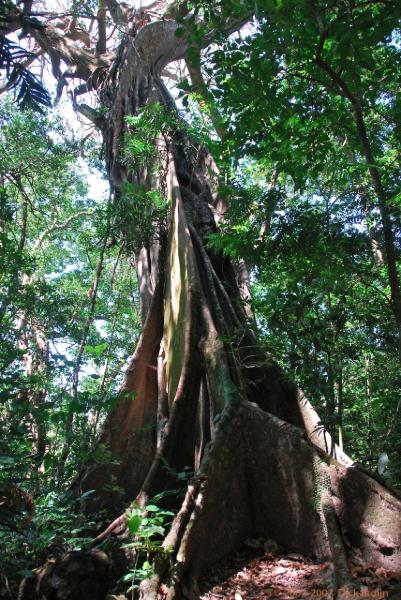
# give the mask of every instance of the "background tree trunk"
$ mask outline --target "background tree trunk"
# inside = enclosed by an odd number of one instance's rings
[[[166,236],[157,228],[154,236],[136,256],[144,321],[142,334],[128,368],[117,405],[108,417],[97,445],[111,453],[113,460],[106,468],[93,456],[73,485],[80,492],[96,490],[87,511],[104,506],[116,515],[134,500],[142,507],[157,493],[178,488],[177,474],[189,469],[193,474],[186,491],[186,495],[164,543],[171,548],[176,577],[170,580],[169,559],[156,561],[154,577],[142,584],[141,597],[156,600],[161,581],[169,582],[169,598],[196,595],[198,576],[205,567],[232,551],[249,533],[275,539],[283,548],[332,559],[340,582],[344,582],[345,553],[359,552],[364,562],[396,570],[401,561],[400,501],[377,482],[352,467],[352,462],[332,441],[309,402],[271,358],[261,351],[255,333],[249,326],[233,266],[227,258],[208,249],[204,238],[216,229],[219,202],[212,160],[204,146],[193,143],[179,119],[172,99],[160,78],[165,65],[185,55],[188,48],[188,36],[176,37],[176,22],[162,19],[145,25],[125,36],[109,69],[80,48],[80,75],[97,87],[103,110],[96,119],[102,126],[107,167],[117,210],[127,182],[151,190],[156,182],[149,168],[139,162],[131,166],[122,160],[125,135],[130,132],[127,120],[149,102],[158,102],[176,121],[158,139],[160,173],[156,183],[170,205]],[[20,598],[75,598],[106,598],[108,558],[94,551],[70,555],[46,566],[21,586]],[[36,35],[45,49],[51,47],[68,65],[77,62],[77,49],[49,28]],[[112,534],[127,535],[127,510],[95,539],[96,544]],[[122,8],[114,2],[105,2],[117,22],[125,16],[113,9]],[[67,567],[79,561],[79,569]]]

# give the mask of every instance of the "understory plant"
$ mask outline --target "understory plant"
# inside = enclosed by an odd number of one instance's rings
[[[131,535],[134,536],[134,541],[125,545],[124,548],[134,550],[134,566],[123,576],[122,581],[129,584],[128,592],[134,593],[139,587],[141,581],[150,577],[153,573],[152,561],[157,555],[161,555],[166,559],[172,550],[163,546],[163,541],[166,529],[171,523],[172,518],[174,515],[173,511],[163,509],[155,504],[149,504],[142,509],[136,502],[132,508],[128,520],[128,529]]]

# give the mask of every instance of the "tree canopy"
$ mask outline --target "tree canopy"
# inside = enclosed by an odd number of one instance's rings
[[[298,426],[286,403],[295,382],[321,416],[313,431],[326,429],[341,451],[387,486],[397,489],[401,484],[401,289],[400,285],[401,7],[397,0],[231,0],[188,2],[66,2],[62,8],[46,2],[7,2],[0,7],[0,68],[3,97],[0,106],[0,541],[6,550],[0,559],[4,597],[14,597],[18,581],[43,562],[49,546],[56,552],[84,549],[127,503],[144,494],[149,515],[143,520],[143,505],[131,506],[127,527],[144,554],[160,556],[160,541],[181,500],[165,501],[202,469],[223,413],[243,396],[253,401],[264,389],[271,402],[262,408],[273,415],[273,387],[282,405],[275,416]],[[147,561],[141,569],[130,570],[124,582],[151,577],[152,567]],[[162,451],[179,426],[184,433],[180,450]],[[190,396],[202,398],[203,405],[173,417]],[[62,114],[68,102],[74,109],[80,128]],[[101,503],[94,500],[89,521],[82,508],[100,494]],[[192,422],[208,422],[197,434]],[[135,456],[142,465],[127,471]],[[126,444],[129,430],[139,436]],[[157,472],[160,487],[151,478]]]

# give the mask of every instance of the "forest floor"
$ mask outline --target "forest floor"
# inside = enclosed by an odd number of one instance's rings
[[[295,553],[285,554],[269,551],[269,543],[261,543],[257,540],[249,540],[242,549],[206,572],[201,582],[201,600],[299,600],[320,599],[335,600],[332,563],[327,562],[317,562]],[[349,562],[349,569],[355,587],[345,595],[351,600],[365,600],[382,599],[401,600],[401,570],[395,573],[388,572],[383,569],[363,568],[355,562]]]

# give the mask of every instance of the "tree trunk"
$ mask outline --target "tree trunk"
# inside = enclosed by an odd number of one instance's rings
[[[49,346],[43,326],[29,312],[25,307],[18,310],[17,324],[18,336],[17,349],[22,353],[25,374],[29,381],[29,385],[18,394],[19,400],[27,403],[30,437],[32,441],[32,454],[35,458],[34,464],[36,484],[36,492],[39,492],[38,474],[43,468],[43,461],[46,451],[47,444],[46,425],[44,420],[38,414],[43,408],[47,393],[44,383],[44,379],[48,365]],[[30,201],[27,193],[22,184],[20,176],[16,176],[14,182],[21,196],[22,205],[20,226],[21,232],[16,255],[20,261],[26,247],[29,224],[29,207]],[[5,310],[13,292],[20,287],[29,286],[34,283],[35,277],[17,268],[15,271],[14,280],[7,291],[3,308]],[[37,380],[33,382],[35,376]]]
[[[380,215],[386,253],[388,277],[391,294],[391,306],[397,326],[399,358],[401,362],[401,295],[400,282],[397,267],[396,252],[394,240],[393,228],[388,207],[388,200],[386,192],[383,186],[382,179],[375,160],[368,137],[360,101],[356,101],[353,105],[354,116],[358,135],[372,183],[373,188],[377,198]]]
[[[143,508],[155,494],[181,487],[176,473],[192,471],[183,502],[175,500],[176,516],[163,545],[172,549],[168,559],[156,558],[154,576],[141,584],[141,598],[156,600],[161,582],[168,583],[168,598],[196,597],[198,575],[209,565],[231,552],[248,536],[274,538],[283,548],[331,559],[339,569],[345,564],[339,538],[349,554],[360,551],[363,561],[394,570],[400,566],[401,549],[400,501],[374,480],[352,467],[352,461],[334,445],[308,401],[270,357],[262,352],[245,313],[234,269],[228,259],[211,251],[204,242],[208,233],[216,230],[219,203],[212,160],[205,148],[193,143],[179,119],[172,100],[159,76],[165,65],[184,53],[182,38],[175,37],[175,22],[161,20],[142,27],[134,38],[124,39],[114,62],[99,88],[100,98],[107,113],[103,118],[106,159],[117,211],[124,195],[124,182],[143,186],[146,191],[156,184],[170,205],[165,234],[160,226],[137,255],[144,324],[139,343],[127,369],[118,404],[107,419],[97,445],[111,453],[114,461],[106,466],[96,461],[96,452],[74,483],[76,491],[96,490],[86,509],[108,508],[116,515],[135,500]],[[40,569],[22,585],[19,598],[64,599],[105,598],[109,584],[107,577],[108,559],[98,550],[71,554]],[[157,138],[159,174],[156,178],[150,167],[138,161],[132,166],[121,160],[125,135],[129,132],[126,117],[137,113],[146,103],[158,101],[177,121]],[[96,544],[113,535],[127,536],[127,510],[94,540]],[[174,578],[169,562],[174,561]],[[333,446],[332,458],[326,453]]]
[[[47,440],[46,423],[40,413],[43,409],[47,393],[44,380],[48,366],[49,345],[43,328],[32,315],[29,315],[25,309],[20,309],[18,316],[18,348],[23,354],[23,360],[24,370],[29,382],[29,386],[19,393],[18,397],[20,401],[27,403],[29,430],[32,443],[32,455],[35,461],[33,467],[35,471],[36,487],[36,493],[39,493],[39,473],[43,471],[43,460],[45,456],[47,447]],[[33,277],[23,273],[21,277],[21,285],[28,285],[33,283]]]
[[[338,444],[341,451],[344,451],[344,437],[343,414],[344,397],[343,374],[343,362],[341,352],[338,348],[337,350],[338,371],[336,386],[337,394],[337,400],[338,422]]]

